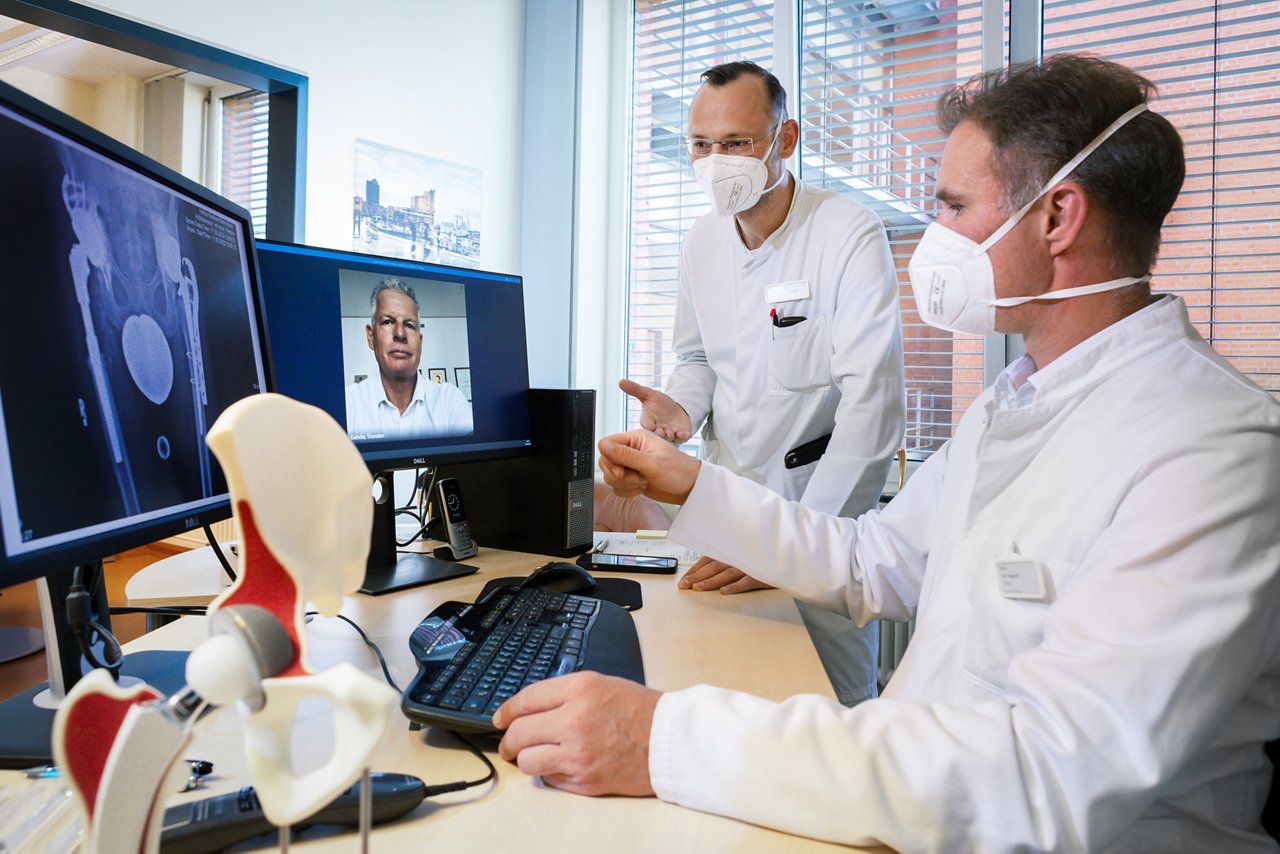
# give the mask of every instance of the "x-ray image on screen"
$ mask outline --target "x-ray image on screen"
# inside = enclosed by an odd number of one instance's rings
[[[17,452],[9,461],[20,520],[5,519],[7,544],[182,505],[226,491],[204,439],[209,424],[234,400],[259,390],[261,381],[253,356],[245,246],[237,223],[98,153],[48,134],[39,126],[0,112],[0,174],[8,198],[0,207],[0,252],[6,279],[0,286],[0,406],[8,448],[54,448],[65,463],[56,473],[31,471]],[[88,500],[57,500],[69,495]]]

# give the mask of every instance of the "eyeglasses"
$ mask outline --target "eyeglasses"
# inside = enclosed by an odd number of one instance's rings
[[[717,146],[722,153],[730,155],[749,156],[753,155],[755,150],[755,140],[751,138],[741,137],[728,138],[720,140],[714,140],[697,137],[685,137],[685,142],[691,157],[696,159],[712,154]],[[768,138],[772,140],[772,133]]]

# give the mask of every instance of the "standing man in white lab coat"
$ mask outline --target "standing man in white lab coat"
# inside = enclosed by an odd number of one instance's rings
[[[802,598],[867,619],[917,617],[914,640],[881,698],[847,709],[809,694],[778,703],[705,686],[665,694],[622,680],[582,673],[534,684],[497,709],[502,754],[552,785],[583,793],[653,794],[687,806],[822,839],[910,851],[1275,851],[1259,820],[1272,775],[1262,745],[1280,735],[1280,404],[1217,355],[1191,325],[1181,298],[1151,293],[1148,283],[1163,223],[1185,175],[1181,139],[1167,120],[1146,108],[1154,86],[1124,66],[1091,57],[1059,55],[981,76],[942,97],[937,116],[948,137],[937,180],[940,216],[925,232],[908,268],[922,319],[946,329],[1022,333],[1027,349],[965,413],[951,441],[925,463],[887,509],[852,520],[817,514],[637,430],[601,441],[602,467],[610,484],[683,505],[670,530],[674,540],[715,553]]]
[[[682,245],[673,345],[678,360],[663,393],[624,379],[619,386],[642,402],[641,425],[670,441],[684,442],[704,420],[702,456],[807,506],[836,515],[856,516],[878,504],[891,458],[902,442],[904,382],[896,278],[887,238],[878,217],[853,200],[799,183],[784,166],[800,140],[798,123],[787,118],[786,95],[776,77],[752,62],[733,62],[708,69],[689,109],[688,146],[696,176],[714,208],[692,226]],[[857,627],[844,615],[803,602],[797,603],[839,700],[849,706],[876,695],[878,626]],[[767,586],[712,553],[702,558],[678,583],[687,589],[735,593]],[[788,452],[829,435],[825,450],[801,451],[800,465],[787,466]]]

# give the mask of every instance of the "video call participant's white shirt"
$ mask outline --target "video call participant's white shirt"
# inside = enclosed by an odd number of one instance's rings
[[[474,430],[471,404],[456,386],[429,381],[419,373],[413,396],[403,415],[388,399],[380,379],[377,375],[346,387],[347,434],[353,439],[396,438],[425,438],[468,434]]]

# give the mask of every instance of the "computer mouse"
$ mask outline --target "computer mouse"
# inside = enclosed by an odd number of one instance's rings
[[[550,562],[536,569],[520,583],[520,588],[532,588],[567,593],[579,593],[591,591],[596,585],[596,579],[585,569],[575,564],[566,562]]]

